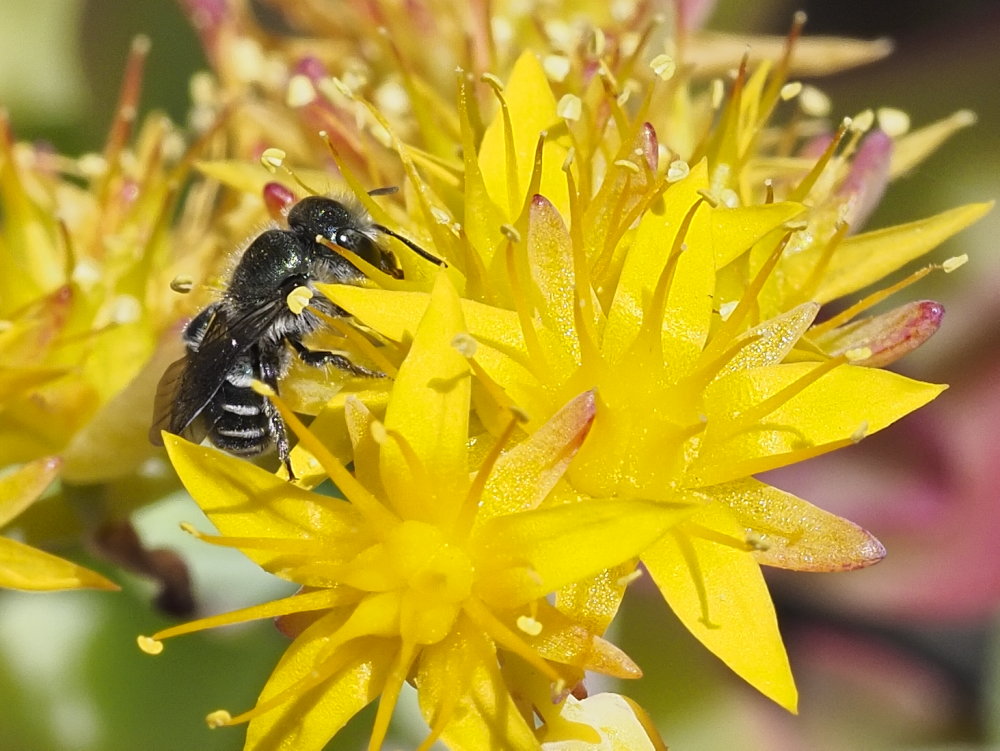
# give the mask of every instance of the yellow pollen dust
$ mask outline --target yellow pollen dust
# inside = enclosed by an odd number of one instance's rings
[[[226,726],[231,724],[232,716],[227,710],[217,710],[208,714],[205,719],[206,723],[209,728],[213,729]]]
[[[967,254],[963,254],[961,255],[952,257],[946,260],[942,264],[942,268],[945,273],[950,273],[965,265],[968,262],[969,258]]]
[[[530,636],[538,636],[542,631],[542,623],[529,616],[523,615],[517,618],[516,622],[517,628]]]
[[[282,166],[286,157],[286,152],[280,149],[272,147],[264,150],[260,157],[260,162],[267,170],[273,174]]]
[[[650,61],[650,66],[654,73],[662,80],[666,81],[673,77],[676,72],[676,63],[671,56],[664,54],[659,54]]]
[[[313,292],[306,286],[298,286],[289,293],[286,298],[286,304],[293,314],[300,315],[309,304],[313,296]]]
[[[164,646],[162,642],[147,636],[141,635],[137,637],[137,644],[144,653],[155,656],[161,654],[164,648]]]
[[[470,334],[462,332],[455,335],[451,342],[452,347],[465,358],[470,358],[475,356],[478,345],[477,341]]]
[[[571,94],[565,94],[560,99],[557,105],[557,114],[565,120],[576,121],[580,119],[582,112],[582,101],[578,96]]]

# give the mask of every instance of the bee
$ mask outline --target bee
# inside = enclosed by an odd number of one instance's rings
[[[379,242],[384,235],[394,237],[424,258],[442,266],[446,264],[403,236],[373,221],[365,211],[351,202],[313,195],[299,200],[287,214],[288,229],[269,228],[250,242],[235,265],[223,295],[198,313],[182,331],[187,353],[167,368],[157,388],[150,441],[162,446],[161,429],[200,442],[207,437],[212,444],[234,455],[252,457],[274,448],[293,480],[287,429],[274,404],[250,387],[256,379],[276,390],[294,355],[312,367],[332,366],[357,376],[381,378],[384,374],[359,366],[342,353],[307,348],[302,339],[323,326],[322,316],[342,317],[348,314],[315,290],[315,283],[358,284],[365,275],[344,257],[318,240],[336,245],[396,279],[404,277],[396,256]],[[309,305],[297,313],[288,307],[288,295],[301,286],[314,293]],[[391,188],[372,191],[372,195],[395,191]]]

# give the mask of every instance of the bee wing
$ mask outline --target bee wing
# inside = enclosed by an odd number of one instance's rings
[[[154,421],[150,431],[150,438],[155,445],[162,444],[160,430],[166,430],[198,442],[205,437],[206,429],[197,419],[221,387],[230,373],[238,357],[260,341],[261,337],[271,326],[285,303],[282,298],[264,302],[248,314],[231,322],[225,310],[220,307],[214,313],[196,349],[188,351],[184,357],[171,364],[164,373],[158,386],[154,410]]]
[[[187,354],[168,365],[158,384],[154,402],[153,421],[149,431],[149,441],[156,446],[163,445],[161,431],[172,431],[172,422],[178,395],[181,391],[181,387],[187,367],[189,355]]]

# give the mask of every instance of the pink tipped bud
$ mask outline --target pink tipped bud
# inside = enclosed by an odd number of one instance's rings
[[[287,216],[289,210],[296,200],[294,194],[283,184],[276,182],[268,182],[264,187],[262,192],[264,202],[270,216],[276,221],[283,221]]]
[[[658,139],[654,128],[652,124],[647,122],[643,124],[640,135],[642,152],[650,168],[651,172],[656,173],[658,165],[659,149]]]
[[[837,190],[837,195],[850,203],[845,218],[854,232],[865,223],[878,205],[888,184],[890,163],[893,150],[893,141],[887,133],[876,128],[866,135],[855,154],[848,174]]]
[[[874,367],[882,367],[894,362],[923,344],[939,329],[945,310],[940,303],[930,300],[910,302],[884,314],[853,322],[832,331],[822,337],[819,342],[832,356],[864,348],[871,351],[871,355],[856,364]]]
[[[716,0],[678,0],[676,7],[677,8],[678,28],[685,34],[700,30],[716,6]]]

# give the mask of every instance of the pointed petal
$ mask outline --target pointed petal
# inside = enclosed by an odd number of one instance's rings
[[[806,448],[861,438],[882,429],[936,397],[946,387],[912,380],[888,371],[848,365],[838,366],[748,426],[739,426],[733,419],[810,374],[812,369],[823,366],[814,363],[787,363],[779,365],[737,372],[713,382],[705,391],[705,410],[708,420],[701,453],[691,469],[698,485],[716,484],[754,473],[745,468],[761,457],[776,457]]]
[[[519,636],[545,659],[586,670],[624,679],[636,679],[642,676],[640,668],[619,648],[584,627],[543,600],[538,603],[536,612],[531,619],[540,630],[533,636],[520,629]]]
[[[61,463],[59,457],[45,457],[26,464],[0,478],[0,528],[7,524],[33,503],[57,477]]]
[[[713,32],[703,32],[698,35],[698,43],[686,50],[684,63],[696,65],[699,76],[724,75],[732,69],[734,63],[746,52],[750,52],[749,63],[754,68],[762,61],[780,59],[787,43],[787,36],[759,36]],[[789,73],[798,76],[824,75],[876,61],[888,55],[893,47],[888,39],[860,40],[831,37],[812,36],[798,39]]]
[[[671,185],[662,196],[662,206],[654,205],[641,219],[620,276],[605,327],[601,350],[608,362],[615,363],[633,346],[649,307],[649,303],[686,215],[700,198],[698,191],[708,188],[707,165],[703,159],[683,180]],[[672,373],[686,373],[702,349],[711,318],[716,266],[710,235],[709,208],[707,204],[699,208],[685,239],[687,247],[679,258],[668,295],[663,320],[663,339],[668,367]]]
[[[525,50],[515,63],[502,92],[510,113],[516,175],[509,175],[507,157],[503,114],[499,111],[484,133],[479,152],[479,164],[486,187],[493,202],[506,213],[509,221],[516,219],[526,194],[533,167],[536,147],[540,133],[551,129],[560,123],[557,113],[556,101],[543,68],[533,52]],[[543,169],[539,191],[555,204],[563,216],[568,214],[568,191],[562,165],[567,153],[566,146],[547,139],[543,148]],[[511,205],[510,195],[516,197],[517,205]]]
[[[642,556],[643,561],[668,604],[691,633],[735,672],[764,694],[790,711],[796,711],[797,694],[771,600],[758,564],[750,553],[722,544],[686,534],[682,527],[665,536]],[[714,504],[702,509],[691,518],[700,525],[722,534],[740,539],[744,534],[741,528],[722,506]]]
[[[819,572],[850,570],[875,564],[885,556],[886,550],[875,537],[854,523],[818,508],[795,496],[750,478],[705,489],[706,494],[729,507],[740,524],[761,548],[753,554],[760,564],[793,570]]]
[[[261,692],[258,705],[287,690],[293,689],[288,699],[274,708],[255,716],[249,723],[244,751],[264,751],[270,749],[294,749],[298,751],[320,751],[348,720],[379,695],[396,651],[396,643],[391,640],[372,638],[361,638],[341,646],[331,653],[326,639],[336,631],[343,614],[336,611],[319,620],[303,632],[286,651]],[[294,691],[294,685],[328,671],[332,672],[328,678],[317,685],[302,691]]]
[[[628,583],[636,570],[636,560],[630,560],[611,568],[605,569],[594,576],[566,586],[556,591],[555,604],[558,609],[589,630],[594,633],[604,633],[616,615],[623,599]]]
[[[68,589],[89,588],[108,590],[119,590],[119,586],[104,577],[90,570],[66,560],[7,538],[0,537],[0,587],[37,591],[47,591]]]
[[[538,507],[560,478],[588,433],[596,412],[594,392],[588,391],[571,401],[547,422],[524,441],[502,455],[490,474],[483,491],[480,510],[477,516],[477,525],[493,517]]]
[[[968,110],[959,110],[950,116],[913,131],[896,139],[890,168],[891,178],[904,174],[921,163],[957,131],[975,124],[976,120],[975,114]]]
[[[547,595],[555,590],[637,556],[672,526],[690,514],[692,506],[674,506],[636,499],[596,499],[493,518],[481,527],[473,538],[480,577],[477,587],[480,596],[497,607],[514,608]]]
[[[538,749],[538,743],[513,701],[500,673],[494,644],[463,616],[450,635],[437,644],[426,647],[422,653],[416,679],[421,712],[432,729],[443,728],[440,737],[451,751],[480,751],[484,749],[508,749],[515,751]]]
[[[289,540],[321,540],[329,542],[331,558],[347,559],[371,543],[361,516],[349,503],[309,492],[245,461],[211,448],[197,446],[177,436],[164,433],[164,442],[173,466],[190,494],[223,535],[252,538],[283,538]],[[244,553],[264,568],[273,572],[283,571],[288,564],[287,554],[245,548]]]
[[[717,268],[721,268],[734,260],[776,229],[804,212],[805,208],[802,204],[794,202],[779,202],[776,203],[734,208],[720,207],[712,213],[712,236]]]
[[[820,308],[818,304],[809,302],[801,305],[753,327],[737,339],[741,341],[756,336],[756,340],[739,350],[720,372],[719,377],[740,370],[748,370],[781,363],[813,322]]]
[[[993,203],[978,203],[959,207],[928,218],[859,235],[844,240],[837,250],[815,296],[816,302],[825,303],[861,289],[880,280],[912,260],[918,258],[981,218],[991,209]]]
[[[426,311],[430,298],[427,293],[380,290],[343,285],[318,285],[323,294],[363,323],[393,341],[402,342],[413,338],[417,325]],[[467,331],[482,343],[487,343],[509,354],[527,356],[517,312],[462,299],[461,308]]]
[[[869,367],[883,367],[894,362],[920,346],[936,333],[941,324],[944,314],[944,307],[937,302],[924,300],[910,302],[886,313],[852,322],[816,337],[815,343],[832,357],[853,350],[867,348],[872,352],[871,356],[856,362]]]
[[[417,328],[412,346],[398,373],[386,412],[385,427],[390,433],[395,432],[409,448],[390,436],[381,446],[381,476],[390,502],[402,518],[429,521],[451,519],[461,503],[468,484],[467,448],[471,379],[468,363],[454,345],[454,337],[466,331],[457,295],[444,274],[438,277],[427,309]]]

